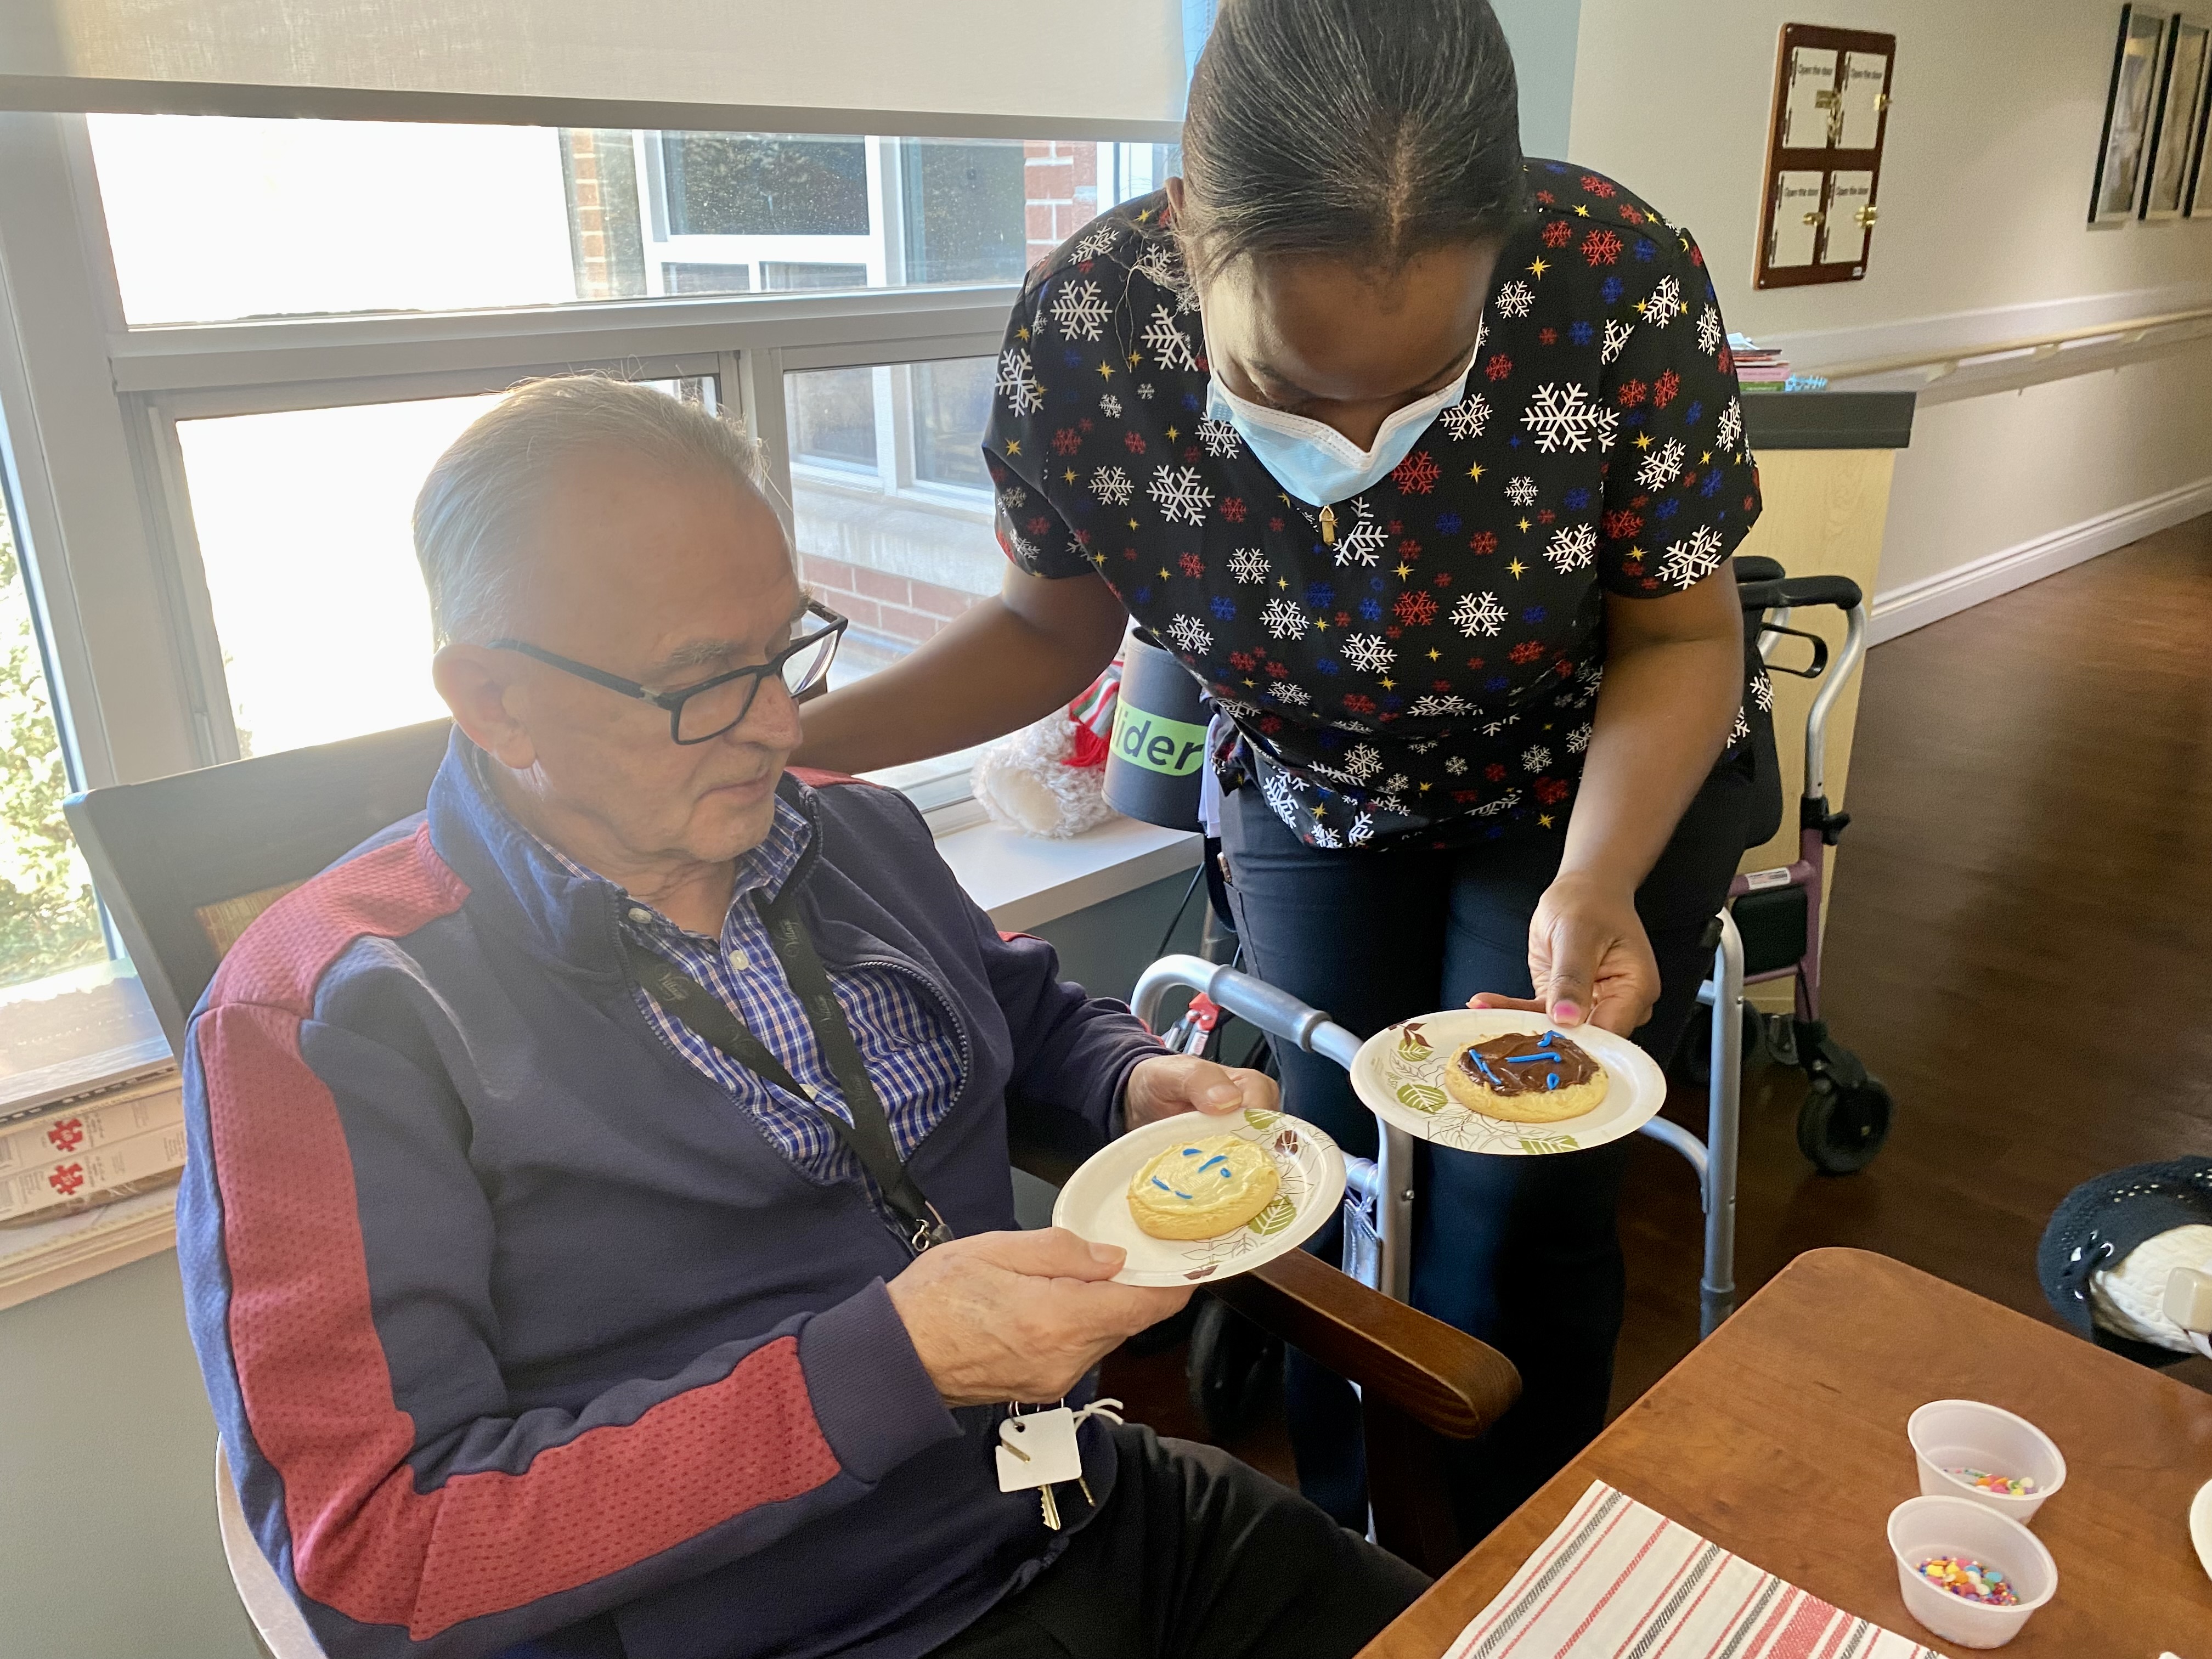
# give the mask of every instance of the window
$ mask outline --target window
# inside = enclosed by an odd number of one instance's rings
[[[794,373],[784,376],[787,424],[793,435],[792,501],[803,574],[811,592],[852,620],[836,667],[841,684],[877,671],[931,638],[981,598],[998,592],[1006,563],[992,529],[991,498],[979,448],[994,374],[994,356]],[[927,806],[963,789],[972,750],[884,774]]]
[[[18,543],[0,539],[0,1084],[62,1065],[88,1079],[166,1051],[127,962],[112,961],[83,865],[56,809],[69,785],[149,777],[435,716],[427,616],[407,517],[430,459],[488,401],[525,377],[602,368],[741,408],[764,441],[811,586],[855,619],[840,677],[880,671],[997,588],[1003,570],[979,448],[1007,312],[1024,270],[1106,206],[1153,188],[1172,166],[1172,149],[1148,144],[105,115],[24,115],[0,124],[9,294],[37,296],[35,313],[0,325],[0,419],[21,453],[69,459],[0,476],[12,522],[38,529],[38,590],[27,591]],[[888,774],[945,827],[970,812],[963,756]],[[105,360],[47,347],[54,339],[105,342]]]
[[[443,312],[668,295],[1018,282],[1029,265],[1105,206],[1154,188],[1172,152],[1156,145],[461,125],[98,114],[85,118],[125,319],[132,327],[352,312]]]
[[[863,138],[670,131],[659,136],[671,236],[866,236],[871,225],[867,143]]]
[[[441,717],[447,712],[431,683],[432,628],[411,542],[410,514],[415,496],[435,459],[497,396],[479,395],[179,421],[177,427],[199,551],[240,756],[267,754]],[[713,381],[690,381],[661,389],[713,404]]]
[[[89,877],[64,819],[61,802],[70,788],[46,682],[28,589],[3,501],[0,501],[0,990],[106,962],[108,952]]]
[[[902,146],[907,244],[905,253],[908,280],[915,283],[1020,280],[1026,269],[1027,167],[1024,146],[1010,143],[977,143],[927,139],[905,141]],[[1070,191],[1074,188],[1073,157],[1066,164]]]

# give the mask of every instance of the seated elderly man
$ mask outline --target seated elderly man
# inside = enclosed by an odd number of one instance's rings
[[[248,1517],[331,1656],[1120,1656],[1349,1655],[1419,1591],[1421,1576],[1224,1455],[1090,1417],[1079,1427],[1080,1480],[1002,1492],[994,1460],[1009,1402],[1057,1403],[1122,1339],[1176,1310],[1189,1292],[1113,1285],[1122,1254],[1057,1231],[1014,1231],[1008,1118],[1061,1115],[1101,1137],[1170,1113],[1273,1103],[1267,1079],[1164,1053],[1124,1009],[1062,981],[1046,944],[1001,937],[954,882],[914,809],[894,791],[784,771],[800,731],[794,697],[821,680],[843,622],[806,600],[740,434],[657,391],[589,377],[535,382],[481,417],[439,461],[417,503],[417,544],[441,641],[434,674],[459,727],[422,818],[401,823],[272,906],[229,953],[192,1023],[186,1060],[192,1146],[179,1221],[193,1334]]]

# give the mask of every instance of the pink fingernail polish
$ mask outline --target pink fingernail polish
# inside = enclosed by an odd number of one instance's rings
[[[1578,1006],[1571,1001],[1562,1001],[1554,1005],[1553,1011],[1553,1018],[1561,1023],[1571,1023],[1580,1017]]]

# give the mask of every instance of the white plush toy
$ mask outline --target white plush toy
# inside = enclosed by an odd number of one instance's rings
[[[1063,839],[1083,834],[1117,815],[1103,797],[1106,743],[1118,694],[1121,668],[1117,660],[1078,702],[985,747],[973,769],[973,790],[992,819],[1037,838]]]

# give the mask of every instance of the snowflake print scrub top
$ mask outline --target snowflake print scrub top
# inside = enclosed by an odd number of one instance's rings
[[[1214,765],[1225,790],[1252,781],[1300,839],[1322,847],[1404,842],[1450,846],[1512,832],[1563,830],[1579,775],[1603,662],[1603,596],[1650,597],[1682,590],[1717,569],[1757,518],[1759,490],[1717,298],[1695,242],[1614,182],[1576,167],[1529,161],[1533,216],[1500,255],[1464,399],[1440,415],[1393,474],[1329,511],[1289,496],[1228,423],[1206,418],[1207,373],[1200,313],[1155,193],[1103,216],[1033,271],[1009,325],[985,442],[1004,550],[1024,572],[1052,578],[1097,571],[1141,625],[1200,678],[1216,708]]]

